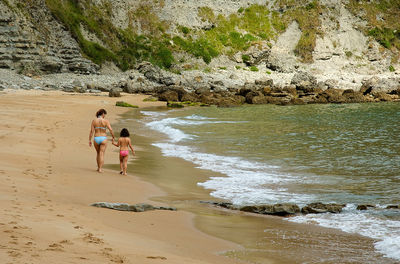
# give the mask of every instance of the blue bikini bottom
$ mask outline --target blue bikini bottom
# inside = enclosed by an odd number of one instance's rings
[[[99,145],[105,140],[108,138],[105,136],[97,136],[99,137],[94,137],[94,141]]]

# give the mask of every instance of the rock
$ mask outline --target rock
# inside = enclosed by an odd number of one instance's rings
[[[242,105],[245,101],[245,98],[241,96],[237,95],[233,95],[235,96],[225,97],[223,97],[218,100],[217,99],[216,105],[219,107],[229,107],[238,106]]]
[[[262,95],[258,95],[253,97],[252,96],[251,103],[254,104],[265,104],[269,103],[269,100],[267,96]]]
[[[102,202],[98,202],[91,205],[92,206],[102,208],[106,208],[121,211],[125,211],[142,212],[154,210],[167,210],[176,211],[177,209],[173,207],[154,206],[149,204],[142,203],[133,205],[130,205],[126,203],[114,203]]]
[[[284,204],[264,205],[258,205],[244,206],[239,208],[240,211],[255,213],[260,214],[272,215],[283,216],[296,214],[300,212],[300,208],[295,204],[289,203],[282,203]]]
[[[210,204],[216,206],[232,210],[238,210],[238,207],[229,202],[223,202],[207,201],[200,201],[200,203]]]
[[[90,89],[89,91],[88,89],[89,93],[92,93],[97,94],[102,92],[99,90],[94,89]]]
[[[169,102],[172,101],[174,102],[179,101],[179,96],[177,92],[172,90],[168,90],[158,95],[158,100],[161,101],[165,101]]]
[[[376,206],[374,205],[366,204],[364,205],[358,205],[356,209],[359,210],[366,210],[370,208],[375,208]]]
[[[109,92],[112,88],[108,86],[102,85],[100,85],[96,84],[95,89],[98,90],[102,91],[103,92]]]
[[[6,86],[0,84],[0,91],[4,91],[2,90],[6,89]]]
[[[255,85],[268,86],[270,87],[273,86],[273,79],[266,78],[263,78],[255,80]]]
[[[291,83],[291,84],[296,86],[296,88],[308,86],[314,86],[314,88],[317,84],[317,82],[316,78],[307,72],[296,72],[292,78]]]
[[[359,91],[365,95],[371,93],[371,94],[378,93],[391,93],[396,90],[400,88],[400,78],[380,78],[376,76],[374,76],[368,79],[364,79],[362,82],[362,85]]]
[[[358,103],[365,102],[366,100],[363,94],[360,92],[349,89],[347,90],[345,90],[342,95],[345,99],[345,102],[348,103]]]
[[[74,87],[70,84],[66,84],[62,86],[62,91],[67,92],[75,92],[75,91]]]
[[[109,97],[121,97],[121,93],[120,95],[121,89],[119,88],[113,88],[111,89],[110,89],[109,93]]]
[[[168,76],[166,77],[161,77],[160,79],[160,83],[165,85],[168,86],[175,85],[176,82],[175,81],[173,78],[174,77]]]
[[[343,91],[338,89],[327,89],[321,93],[321,96],[326,98],[329,103],[343,103],[346,101],[342,94]]]
[[[246,103],[251,104],[253,103],[253,98],[255,97],[264,96],[259,92],[255,91],[251,91],[247,93],[245,97],[246,99]]]
[[[301,212],[304,214],[310,214],[312,213],[317,214],[322,213],[326,213],[330,212],[331,213],[340,213],[345,206],[346,205],[338,204],[331,204],[315,203],[311,203],[301,209]]]
[[[389,205],[385,208],[388,209],[400,209],[400,205]]]
[[[121,107],[128,107],[135,108],[139,108],[138,106],[130,104],[126,102],[122,101],[117,101],[115,105]]]
[[[193,93],[187,93],[183,95],[181,99],[182,102],[198,102],[199,100],[199,98],[197,94]]]
[[[268,61],[269,56],[271,51],[270,52],[270,48],[266,45],[255,45],[251,47],[243,54],[242,58],[243,62],[250,66],[260,64],[260,63]]]
[[[149,80],[153,82],[161,83],[161,81],[163,78],[161,70],[159,67],[155,66],[149,62],[145,62],[147,61],[141,63],[137,66],[137,70],[141,73]]]
[[[373,96],[380,101],[393,101],[392,97],[388,94],[384,92],[375,92],[374,91]]]

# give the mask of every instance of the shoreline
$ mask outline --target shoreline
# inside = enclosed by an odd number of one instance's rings
[[[146,159],[150,157],[157,162],[157,166],[151,168],[157,172],[150,173],[146,168],[148,164],[142,166],[134,161],[130,166],[134,170],[138,170],[139,177],[156,185],[166,191],[167,197],[156,197],[156,201],[167,201],[180,209],[187,210],[197,215],[195,219],[197,228],[207,233],[242,245],[246,249],[227,252],[227,255],[249,261],[259,261],[267,258],[274,263],[298,263],[309,262],[314,263],[312,258],[304,259],[294,256],[302,252],[306,252],[301,256],[308,255],[323,258],[333,258],[337,255],[341,256],[340,260],[355,263],[366,263],[375,259],[379,259],[380,263],[396,263],[396,261],[384,257],[374,250],[374,239],[355,234],[346,233],[337,229],[327,228],[315,225],[294,223],[278,217],[258,215],[218,208],[208,205],[200,205],[199,200],[216,200],[209,196],[210,191],[197,186],[197,182],[201,182],[211,176],[218,176],[218,173],[199,169],[192,163],[173,157],[165,157],[161,155],[160,149],[150,144],[160,139],[158,133],[151,132],[148,128],[144,128],[146,137],[140,136],[140,142],[145,142],[140,145],[141,150],[147,153]],[[304,245],[305,241],[309,245],[313,245],[326,253],[316,252]],[[137,115],[126,115],[121,119],[136,120]],[[362,259],[365,250],[370,251],[369,255]],[[267,236],[273,239],[272,244],[265,240]],[[158,177],[156,173],[162,173],[163,177]],[[283,248],[278,248],[273,245],[279,244]],[[161,171],[157,171],[157,167],[162,167]],[[260,235],[266,232],[268,229],[268,235]],[[285,236],[291,239],[285,241]],[[269,255],[273,250],[274,256]],[[330,243],[324,239],[329,238]],[[230,229],[230,233],[225,232]],[[180,169],[171,169],[171,167]],[[261,243],[263,247],[259,248]]]
[[[8,93],[2,92],[0,96],[0,107],[5,125],[1,129],[0,143],[4,146],[0,152],[0,189],[2,213],[0,220],[0,259],[6,263],[66,263],[121,263],[154,263],[158,261],[165,263],[232,263],[232,260],[213,253],[238,247],[233,243],[212,237],[197,230],[192,223],[193,215],[183,211],[174,212],[160,211],[140,213],[129,213],[90,207],[91,203],[100,201],[133,203],[146,202],[154,195],[163,195],[162,190],[135,177],[124,177],[107,169],[101,174],[95,172],[95,151],[87,146],[87,139],[90,121],[98,108],[105,107],[110,114],[106,117],[113,123],[119,113],[123,113],[129,109],[114,107],[115,101],[119,99],[105,96],[71,95],[60,92],[15,91]],[[123,99],[142,107],[146,105],[158,105],[161,103],[142,103],[144,96],[138,95],[125,95]],[[106,153],[106,162],[118,163],[118,156],[109,148]]]

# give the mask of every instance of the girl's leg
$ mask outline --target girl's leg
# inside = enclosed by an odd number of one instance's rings
[[[97,153],[96,156],[97,168],[98,166],[97,171],[99,171],[100,165],[100,145],[98,145],[94,140],[94,143],[93,143]]]
[[[101,172],[102,172],[102,168],[104,164],[104,156],[107,145],[107,140],[105,140],[100,144],[99,159],[99,167],[98,171]]]
[[[125,156],[123,159],[123,172],[124,170],[123,174],[126,175],[127,175],[127,166],[128,156]]]
[[[124,157],[120,155],[122,154],[119,155],[120,163],[120,174],[123,174],[123,159]]]

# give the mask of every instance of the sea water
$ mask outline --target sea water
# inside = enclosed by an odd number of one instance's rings
[[[238,205],[293,202],[301,206],[314,202],[342,203],[347,205],[341,214],[313,214],[286,219],[301,223],[317,223],[322,226],[339,229],[346,232],[360,234],[376,240],[375,247],[383,255],[400,261],[400,210],[385,209],[388,204],[400,204],[400,104],[392,103],[373,104],[321,105],[289,106],[283,107],[274,105],[248,106],[233,108],[191,108],[182,110],[160,111],[142,111],[146,125],[153,130],[165,134],[154,145],[159,147],[164,156],[177,157],[192,162],[199,168],[216,172],[216,176],[197,184],[212,191],[211,196],[228,200]],[[357,204],[371,204],[377,207],[366,211],[356,210]]]

